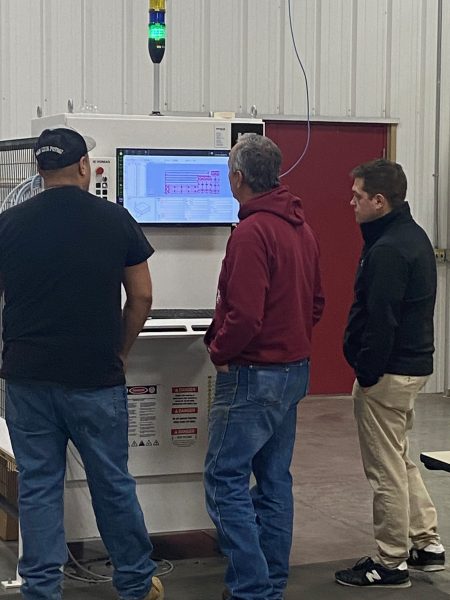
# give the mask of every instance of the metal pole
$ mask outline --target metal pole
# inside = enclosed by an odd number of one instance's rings
[[[156,115],[160,115],[160,64],[158,63],[153,64],[154,72],[154,82],[153,97],[154,95],[153,104],[153,109],[152,114]]]

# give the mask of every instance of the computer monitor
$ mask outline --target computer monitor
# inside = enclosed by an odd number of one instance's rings
[[[123,205],[141,225],[156,226],[207,226],[231,225],[238,222],[239,203],[232,196],[228,178],[228,150],[165,149],[143,148],[117,148],[117,202]]]

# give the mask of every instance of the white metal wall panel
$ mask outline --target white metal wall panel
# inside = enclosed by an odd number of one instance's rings
[[[40,25],[41,20],[40,15],[41,8],[40,3],[32,0],[17,0],[13,2],[0,2],[0,137],[26,136],[29,134],[31,118],[36,115],[36,106],[40,103],[41,93],[41,70],[43,50],[41,46]]]
[[[321,0],[312,0],[308,2],[291,1],[291,25],[289,19],[289,13],[287,2],[281,2],[283,20],[281,24],[282,29],[280,39],[283,44],[283,61],[281,65],[281,72],[283,76],[279,81],[279,93],[280,99],[278,105],[269,108],[268,112],[274,113],[303,115],[307,115],[307,102],[304,76],[295,52],[292,36],[293,32],[296,47],[308,78],[310,102],[310,112],[312,116],[320,114],[319,102],[320,90],[321,36],[321,30],[318,24],[321,14]]]
[[[416,132],[414,169],[410,171],[414,193],[413,199],[416,216],[420,223],[425,227],[433,242],[437,242],[434,224],[435,217],[433,203],[434,205],[435,166],[434,153],[436,141],[435,128],[436,92],[437,24],[436,2],[433,7],[431,11],[423,0],[420,20],[421,28],[419,35],[422,41],[420,49],[420,79],[418,83],[419,91],[415,114]]]
[[[392,37],[390,93],[390,113],[400,117],[400,123],[398,129],[398,153],[397,158],[404,166],[408,176],[409,184],[408,196],[417,219],[425,228],[430,236],[433,237],[433,186],[435,126],[434,118],[435,110],[436,52],[437,25],[436,4],[431,10],[429,2],[423,1],[396,0],[393,4],[393,19],[395,23],[402,23],[402,28],[397,27]]]
[[[106,113],[119,113],[123,112],[124,67],[125,45],[126,38],[125,33],[124,10],[125,6],[123,0],[99,0],[91,1],[83,0],[83,34],[85,46],[84,67],[83,72],[85,92],[83,100],[98,107],[99,112]],[[142,17],[142,33],[145,37],[146,12],[144,11]]]
[[[387,32],[387,20],[386,1],[358,0],[354,5],[356,12],[356,57],[354,67],[355,104],[354,109],[355,116],[364,116],[382,117],[386,116],[385,111],[386,62]]]
[[[167,86],[167,107],[169,111],[210,111],[208,97],[211,84],[209,64],[210,60],[210,51],[209,36],[204,37],[207,22],[209,25],[209,0],[173,0],[170,4],[170,11],[167,16],[168,30],[167,47],[166,51],[168,63]]]
[[[84,10],[84,3],[76,0],[42,0],[38,3],[41,7],[40,19],[41,73],[41,95],[39,104],[42,108],[43,114],[50,114],[67,110],[67,102],[70,97],[76,106],[81,106],[85,86],[84,67],[86,49],[83,14]],[[33,73],[27,64],[25,79]],[[29,135],[30,127],[27,122],[25,134]],[[22,4],[24,0],[19,0],[17,4]]]
[[[153,97],[153,64],[148,53],[148,37],[147,33],[148,15],[148,0],[123,0],[122,14],[124,23],[123,58],[123,66],[124,72],[122,76],[123,82],[122,94],[123,98],[123,114],[150,114],[154,108]],[[163,102],[167,95],[167,91],[164,86],[166,81],[165,74],[172,50],[170,40],[165,56],[160,66],[161,85],[160,94],[160,106],[165,109]],[[171,25],[172,17],[170,12],[166,19],[168,23],[168,32],[169,40],[173,34]],[[106,89],[110,91],[110,86],[105,82]]]
[[[280,35],[281,31],[280,12],[279,7],[281,3],[268,0],[248,0],[247,32],[246,32],[248,49],[247,57],[243,56],[243,60],[247,62],[246,66],[247,72],[247,82],[243,84],[246,89],[246,99],[248,106],[243,108],[246,113],[250,105],[256,105],[260,113],[279,112],[279,81],[281,53]]]
[[[317,80],[315,109],[318,114],[348,117],[354,116],[355,111],[353,103],[353,75],[352,66],[356,54],[355,19],[356,13],[355,4],[346,0],[324,0],[321,2],[320,21],[316,24],[317,36],[320,40],[320,58],[315,75]]]
[[[44,115],[64,109],[68,98],[73,98],[77,108],[87,101],[98,106],[102,112],[147,113],[152,109],[153,85],[153,66],[147,54],[147,0],[81,0],[2,0],[0,9],[2,13],[2,119],[1,134],[4,138],[7,112],[30,113],[30,91],[43,103]],[[398,146],[412,153],[416,145],[403,142],[403,121],[408,122],[406,135],[423,122],[420,110],[433,87],[428,81],[435,76],[427,58],[434,46],[427,28],[435,26],[436,4],[418,0],[296,0],[292,5],[292,23],[298,49],[310,80],[311,114],[319,116],[402,117]],[[253,0],[244,3],[238,0],[168,0],[168,34],[166,55],[161,66],[162,82],[162,108],[171,111],[191,111],[228,110],[247,112],[251,104],[256,104],[260,113],[298,115],[307,113],[303,76],[293,50],[288,18],[287,1]],[[11,73],[20,69],[20,83],[26,88],[21,105],[19,91],[11,82]],[[14,35],[14,22],[19,32],[30,30],[26,36],[28,55],[20,52],[20,36]],[[411,154],[406,157],[409,165],[415,159]],[[41,85],[28,85],[33,79]],[[424,99],[419,90],[428,91]],[[37,96],[38,87],[42,88],[41,97]]]
[[[209,7],[209,24],[205,23],[209,31],[208,35],[210,47],[210,59],[206,65],[209,70],[209,91],[204,91],[205,101],[208,97],[210,111],[223,111],[234,110],[240,113],[247,111],[246,92],[247,73],[246,68],[246,59],[248,52],[247,19],[248,4],[239,0],[229,0],[225,2],[221,0],[207,0]],[[236,15],[241,16],[237,20]]]

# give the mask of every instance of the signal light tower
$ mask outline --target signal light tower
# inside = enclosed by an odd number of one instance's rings
[[[166,25],[165,22],[166,4],[165,0],[149,0],[149,17],[148,40],[148,48],[150,57],[154,65],[154,107],[152,114],[157,115],[161,114],[159,109],[160,99],[160,74],[159,67],[165,52]]]

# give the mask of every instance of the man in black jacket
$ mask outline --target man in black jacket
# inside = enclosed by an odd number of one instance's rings
[[[350,313],[344,341],[344,353],[356,376],[353,392],[355,418],[357,423],[364,470],[374,492],[373,508],[374,530],[377,547],[377,557],[362,559],[352,568],[337,572],[335,576],[338,583],[351,586],[410,587],[408,567],[429,571],[443,570],[446,555],[438,534],[436,511],[416,466],[408,456],[408,433],[413,424],[415,399],[433,370],[433,318],[436,290],[436,269],[433,249],[426,234],[412,218],[408,204],[405,200],[407,186],[406,177],[401,166],[388,160],[380,159],[358,166],[353,170],[352,205],[365,242],[355,280],[355,297]]]

